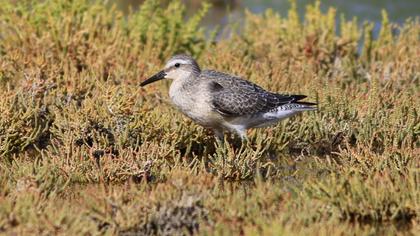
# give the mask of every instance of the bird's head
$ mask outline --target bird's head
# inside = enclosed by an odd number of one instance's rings
[[[192,75],[197,75],[201,72],[200,68],[195,60],[191,57],[187,55],[175,55],[165,65],[164,69],[147,79],[140,84],[142,87],[148,84],[164,79],[171,79],[176,80],[181,79],[186,79]]]

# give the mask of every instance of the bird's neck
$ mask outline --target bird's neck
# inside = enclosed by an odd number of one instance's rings
[[[191,73],[191,74],[183,78],[181,78],[173,80],[173,81],[170,87],[169,93],[172,98],[175,94],[183,93],[188,90],[190,90],[193,86],[194,82],[197,78]]]

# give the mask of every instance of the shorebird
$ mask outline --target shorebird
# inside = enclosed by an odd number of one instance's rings
[[[197,62],[191,57],[187,55],[175,55],[166,63],[165,68],[140,84],[141,88],[146,85],[164,79],[172,79],[173,81],[169,90],[169,95],[174,105],[184,114],[203,127],[212,129],[218,139],[223,141],[224,131],[229,131],[238,134],[241,138],[246,140],[246,130],[252,128],[260,128],[276,124],[279,121],[304,111],[316,110],[315,103],[299,101],[307,97],[304,95],[287,95],[270,92],[251,82],[238,77],[217,71],[211,70],[201,70]]]

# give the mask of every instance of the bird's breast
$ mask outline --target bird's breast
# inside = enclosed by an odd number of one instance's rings
[[[169,94],[173,104],[184,114],[200,125],[207,127],[212,127],[216,125],[221,122],[220,120],[221,118],[219,114],[213,110],[211,103],[211,98],[209,93],[199,86],[195,85],[189,86],[183,86],[175,83],[175,80],[170,89]]]

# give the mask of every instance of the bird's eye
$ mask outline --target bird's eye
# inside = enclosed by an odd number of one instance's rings
[[[175,63],[174,67],[175,66],[177,68],[181,67],[180,66],[180,63]]]

